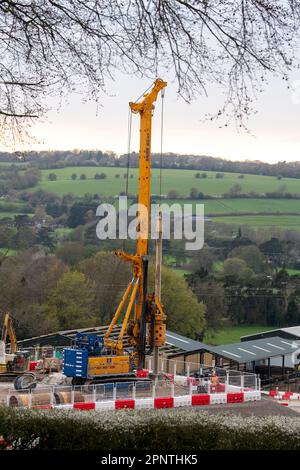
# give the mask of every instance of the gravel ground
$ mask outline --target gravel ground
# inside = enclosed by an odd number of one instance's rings
[[[232,415],[251,416],[263,417],[268,416],[285,416],[296,417],[300,418],[300,407],[299,412],[294,410],[289,406],[283,406],[279,404],[271,399],[267,398],[262,398],[262,400],[250,403],[237,403],[230,405],[214,405],[197,407],[193,407],[193,409],[198,410],[204,410],[212,414]]]

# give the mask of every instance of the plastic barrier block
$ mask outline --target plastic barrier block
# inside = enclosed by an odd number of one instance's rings
[[[289,400],[293,394],[289,393],[284,393],[286,394],[282,395],[281,399],[285,400]]]
[[[244,393],[244,400],[245,402],[250,401],[256,401],[261,400],[261,392],[259,391],[249,391]]]
[[[30,361],[29,364],[29,371],[34,371],[38,363],[38,361]]]
[[[173,408],[174,406],[174,398],[172,397],[162,397],[158,398],[155,398],[154,401],[154,408]]]
[[[48,405],[36,405],[31,407],[31,408],[40,409],[51,409],[54,407],[50,404]]]
[[[193,406],[202,405],[209,405],[210,403],[210,395],[206,394],[207,395],[203,394],[204,395],[193,395],[192,398],[192,404]]]
[[[273,397],[277,395],[277,392],[274,390],[270,390],[269,392],[269,396]]]
[[[174,397],[174,407],[189,406],[193,405],[192,404],[192,400],[190,395],[185,395],[187,396],[182,396]]]
[[[244,402],[244,393],[242,392],[240,393],[228,393],[227,396],[227,403],[240,403]]]
[[[74,403],[73,407],[74,409],[87,410],[95,409],[96,408],[95,403],[91,402],[86,402],[88,403]]]
[[[210,397],[210,404],[226,404],[227,402],[227,394],[223,393],[224,394],[212,394]]]
[[[55,408],[62,409],[73,409],[73,405],[71,404],[63,404],[61,405],[55,405]]]
[[[115,409],[134,409],[135,407],[135,400],[130,399],[127,399],[123,400],[116,400],[115,403]]]
[[[114,410],[115,408],[115,401],[111,400],[106,400],[108,401],[104,401],[96,402],[95,407],[96,410]]]
[[[137,370],[136,376],[139,378],[147,378],[149,375],[149,371],[144,369],[140,369],[142,370]]]
[[[135,408],[138,409],[153,409],[154,407],[154,399],[152,398],[139,398],[135,400]]]

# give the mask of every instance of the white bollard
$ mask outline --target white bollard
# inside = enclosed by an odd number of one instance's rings
[[[241,391],[245,390],[244,389],[244,376],[242,373],[241,378]]]

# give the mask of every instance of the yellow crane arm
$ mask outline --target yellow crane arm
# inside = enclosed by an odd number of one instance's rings
[[[148,254],[148,238],[149,228],[150,206],[150,188],[151,166],[151,141],[153,105],[157,98],[159,92],[168,85],[167,83],[161,79],[156,79],[149,93],[145,94],[143,98],[140,102],[130,102],[129,105],[133,113],[140,113],[140,142],[139,165],[138,199],[138,204],[146,210],[138,213],[138,230],[137,255],[143,256]]]
[[[128,254],[117,250],[116,255],[132,263],[133,279],[127,288],[105,336],[105,345],[119,354],[123,354],[123,338],[126,328],[130,344],[133,348],[135,361],[139,367],[143,367],[146,346],[147,324],[152,326],[151,342],[157,346],[164,344],[165,318],[161,305],[156,298],[147,296],[148,245],[150,214],[150,190],[151,168],[151,146],[152,116],[155,102],[160,91],[168,85],[161,79],[156,79],[149,93],[145,93],[141,101],[128,103],[132,112],[140,115],[140,141],[139,164],[138,195],[139,210],[138,215],[136,255]],[[129,300],[119,337],[115,342],[110,339],[111,332],[128,298]],[[134,320],[129,321],[130,313],[134,307]]]

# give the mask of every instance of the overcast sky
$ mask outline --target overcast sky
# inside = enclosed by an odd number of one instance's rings
[[[164,143],[163,148],[164,152],[174,152],[184,154],[208,155],[236,160],[255,159],[271,162],[280,160],[293,161],[300,161],[300,91],[298,96],[286,88],[286,84],[280,79],[272,80],[264,93],[258,97],[256,107],[258,112],[249,120],[248,125],[253,135],[248,134],[242,130],[238,132],[234,125],[220,129],[218,122],[202,122],[206,112],[217,110],[220,96],[212,85],[208,97],[199,97],[189,105],[177,96],[175,84],[170,83],[169,77],[161,77],[169,81],[165,96]],[[83,104],[79,96],[72,94],[59,111],[51,111],[42,123],[36,124],[32,129],[35,136],[44,142],[31,146],[36,149],[91,149],[112,150],[119,154],[126,153],[127,145],[128,102],[136,99],[149,85],[150,81],[120,75],[114,81],[108,83],[109,96],[101,96],[102,106],[96,115],[96,106],[91,102]],[[160,99],[157,103],[153,126],[153,151],[160,151],[160,120],[161,104]],[[139,121],[136,115],[133,122],[132,150],[138,151]],[[292,77],[292,81],[298,81],[300,90],[300,72]],[[57,103],[50,103],[53,107]]]

